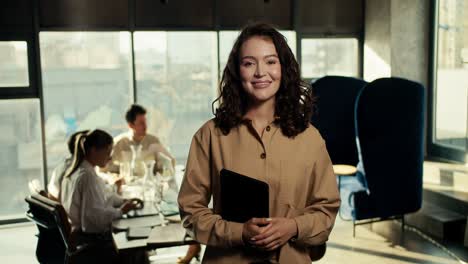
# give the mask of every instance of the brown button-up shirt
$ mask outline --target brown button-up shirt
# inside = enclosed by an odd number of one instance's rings
[[[192,141],[184,177],[178,199],[181,214],[184,226],[195,240],[207,245],[203,261],[205,263],[249,263],[267,259],[274,263],[310,263],[307,246],[322,244],[327,240],[333,226],[340,203],[336,180],[325,144],[318,131],[311,124],[305,131],[293,138],[289,138],[283,135],[280,128],[274,124],[270,124],[270,129],[265,129],[262,135],[258,135],[251,123],[247,121],[232,129],[228,135],[223,135],[212,120],[204,124],[194,136]],[[223,220],[219,214],[221,210],[219,172],[224,168],[231,170],[268,183],[270,190],[270,217],[283,217],[292,218],[296,221],[298,229],[297,239],[289,242],[274,252],[261,252],[244,245],[242,238],[243,224]],[[207,207],[213,196],[213,210]]]

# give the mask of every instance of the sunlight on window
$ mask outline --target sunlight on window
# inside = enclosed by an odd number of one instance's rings
[[[74,132],[79,130],[100,128],[107,131],[114,136],[126,130],[127,126],[124,117],[125,111],[133,100],[130,36],[130,32],[40,32],[41,60],[45,118],[45,129],[48,171],[49,175],[57,164],[69,155],[66,145],[67,138]]]
[[[303,78],[318,78],[327,75],[352,76],[358,77],[358,44],[357,39],[335,38],[320,39],[318,38],[310,38],[306,39],[302,39],[301,48],[302,46],[302,62],[301,69]]]
[[[134,37],[137,87],[137,102],[148,109],[148,132],[154,134],[160,138],[180,163],[184,163],[187,156],[192,136],[208,119],[212,118],[211,104],[217,95],[218,80],[217,75],[218,64],[217,51],[217,41],[216,32],[136,32]]]
[[[29,85],[28,65],[27,42],[25,41],[0,41],[0,87],[28,87]]]
[[[467,127],[468,101],[468,39],[467,35],[468,29],[468,0],[462,0],[452,1],[444,0],[440,0],[438,9],[437,46],[436,92],[436,98],[435,121],[436,123],[435,136],[437,143],[447,146],[465,150],[467,146],[467,138],[468,134]]]
[[[366,81],[370,82],[374,80],[379,78],[390,77],[391,75],[391,71],[390,62],[386,61],[370,47],[368,45],[364,45],[364,52],[365,56],[364,61],[365,61],[364,68],[365,72],[364,77]]]
[[[13,100],[0,100],[0,128],[2,132],[0,135],[0,169],[2,172],[0,179],[0,220],[7,219],[24,217],[24,198],[29,195],[28,182],[34,179],[38,180],[43,188],[43,167],[41,135],[41,123],[39,103],[39,99],[17,99]]]

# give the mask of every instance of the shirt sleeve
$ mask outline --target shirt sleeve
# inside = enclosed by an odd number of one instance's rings
[[[106,193],[106,204],[113,207],[117,207],[121,206],[124,202],[124,198],[123,198],[114,191],[113,185],[108,184],[104,184]]]
[[[158,171],[162,171],[162,164],[159,162],[157,157],[159,152],[163,153],[165,155],[171,159],[173,169],[174,171],[175,163],[175,159],[172,155],[167,149],[160,141],[156,136],[155,142],[149,146],[149,151],[152,152],[155,158],[156,163],[155,166],[155,172]]]
[[[51,179],[47,187],[48,193],[57,199],[58,199],[59,194],[59,190],[61,185],[59,174],[63,171],[63,164],[61,164],[53,170],[52,174]]]
[[[106,202],[106,192],[104,184],[96,175],[84,175],[81,177],[82,181],[82,199],[80,211],[81,211],[81,223],[83,232],[96,233],[104,232],[110,230],[111,224],[113,220],[121,217],[122,215],[120,209],[114,208]]]
[[[316,153],[317,158],[312,170],[311,193],[308,200],[308,205],[303,214],[294,218],[297,224],[298,230],[297,239],[297,243],[312,245],[319,245],[326,242],[333,227],[340,204],[340,198],[337,186],[336,178],[333,169],[332,164],[325,146],[325,144],[322,140],[322,145]]]
[[[214,214],[212,210],[208,206],[212,193],[209,146],[209,137],[203,137],[197,133],[192,140],[184,178],[182,182],[178,198],[179,208],[183,225],[187,230],[188,234],[192,236],[195,240],[203,244],[219,247],[230,247],[238,245],[243,245],[242,237],[243,223],[230,222],[222,219],[220,215]]]

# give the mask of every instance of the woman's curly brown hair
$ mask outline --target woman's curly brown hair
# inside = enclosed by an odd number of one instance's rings
[[[254,36],[266,37],[272,40],[278,54],[281,66],[281,81],[279,89],[276,94],[275,111],[276,123],[281,129],[283,134],[289,137],[293,137],[304,131],[308,127],[312,113],[312,107],[313,103],[311,91],[308,86],[300,77],[300,71],[299,66],[291,50],[287,44],[285,37],[269,24],[257,23],[245,27],[238,37],[230,53],[227,64],[223,72],[222,79],[220,85],[220,96],[213,102],[212,106],[213,110],[215,103],[219,101],[219,106],[214,113],[215,117],[214,120],[215,124],[225,135],[229,133],[232,128],[239,125],[247,111],[249,99],[247,94],[243,89],[240,77],[240,50],[244,42]]]

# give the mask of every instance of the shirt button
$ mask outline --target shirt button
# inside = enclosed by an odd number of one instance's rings
[[[265,159],[266,158],[266,154],[264,153],[263,152],[260,156],[261,159]]]
[[[269,127],[271,126],[267,126],[266,129],[267,132],[269,132],[271,128]]]

